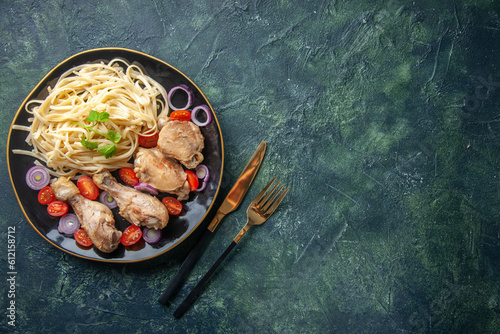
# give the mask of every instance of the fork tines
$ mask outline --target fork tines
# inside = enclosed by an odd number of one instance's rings
[[[275,210],[285,196],[288,191],[289,191],[289,187],[284,190],[285,185],[283,184],[277,189],[280,184],[280,180],[275,184],[269,192],[268,190],[276,180],[276,176],[258,195],[254,201],[256,208],[270,214]],[[276,200],[276,198],[281,192],[281,194]]]

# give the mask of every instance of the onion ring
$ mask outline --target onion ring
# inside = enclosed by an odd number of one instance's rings
[[[199,105],[192,109],[191,114],[191,121],[198,126],[201,127],[205,126],[211,123],[212,119],[211,113],[209,107],[206,105]],[[198,114],[201,109],[204,112],[206,116],[204,121],[200,121],[198,118]]]
[[[187,109],[191,106],[194,101],[194,95],[192,91],[186,85],[182,84],[183,85],[176,86],[171,89],[168,93],[167,95],[168,103],[171,109],[174,110]],[[187,96],[187,101],[185,105],[180,107],[177,107],[173,105],[172,99],[174,95],[178,90],[184,91]]]

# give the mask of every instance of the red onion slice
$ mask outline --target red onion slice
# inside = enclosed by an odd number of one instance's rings
[[[191,118],[192,122],[198,126],[202,127],[207,125],[211,123],[212,119],[210,108],[206,105],[199,105],[192,109],[191,114]],[[205,117],[201,120],[199,119],[199,115],[198,115],[201,110],[205,115]]]
[[[191,106],[194,101],[194,95],[190,89],[185,85],[183,84],[172,88],[168,93],[167,97],[169,106],[173,110],[187,109]],[[183,106],[174,106],[173,103],[173,98],[175,94],[179,90],[184,92],[187,96],[187,100],[185,105]]]
[[[50,181],[50,175],[47,169],[41,166],[32,166],[28,171],[26,175],[26,182],[28,186],[29,187],[34,190],[39,190],[48,185]]]
[[[106,191],[102,191],[99,196],[99,201],[104,204],[111,209],[117,207],[117,203],[112,196],[107,193]]]
[[[204,190],[205,189],[208,182],[206,181],[208,180],[202,180],[200,183],[199,187],[194,191],[199,192],[200,192]]]
[[[134,188],[142,192],[148,193],[152,195],[158,195],[158,191],[155,188],[148,184],[144,183],[136,183],[138,184],[134,185]]]
[[[162,230],[158,229],[150,228],[145,227],[143,231],[143,239],[149,244],[154,244],[161,240],[162,236]]]
[[[209,170],[207,166],[203,164],[199,164],[196,168],[195,170],[196,174],[197,177],[202,180],[207,180],[209,176]]]
[[[66,235],[73,235],[80,227],[80,223],[77,217],[74,213],[67,213],[59,219],[58,229],[59,233]]]

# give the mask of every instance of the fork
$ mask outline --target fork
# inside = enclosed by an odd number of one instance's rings
[[[247,222],[229,246],[204,276],[176,310],[174,313],[174,317],[179,318],[185,313],[196,299],[204,286],[209,279],[219,266],[250,228],[255,225],[261,225],[266,222],[281,202],[290,188],[288,187],[284,189],[285,185],[283,185],[277,189],[280,184],[279,180],[269,191],[269,189],[276,180],[276,176],[257,196],[251,203],[247,210]]]

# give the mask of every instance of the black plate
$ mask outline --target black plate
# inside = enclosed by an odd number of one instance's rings
[[[204,104],[209,106],[214,117],[212,123],[201,129],[205,139],[205,147],[202,153],[205,158],[203,163],[209,167],[210,173],[210,183],[201,193],[192,192],[188,200],[183,203],[184,209],[180,216],[171,216],[168,225],[163,231],[163,236],[160,242],[154,245],[150,245],[142,241],[130,248],[120,245],[118,249],[109,254],[102,253],[94,247],[87,249],[80,247],[73,238],[63,237],[57,230],[58,219],[49,216],[44,205],[39,204],[37,198],[37,191],[32,190],[26,185],[25,176],[28,169],[34,165],[35,159],[28,156],[12,153],[13,149],[31,150],[30,146],[25,143],[27,132],[10,129],[7,147],[7,156],[10,178],[20,206],[28,221],[43,238],[56,247],[73,255],[92,260],[110,262],[134,262],[146,260],[167,252],[185,240],[202,222],[210,210],[219,191],[222,177],[224,158],[223,141],[219,123],[215,114],[204,94],[191,80],[178,70],[163,61],[143,53],[131,50],[119,48],[104,48],[89,50],[75,55],[65,60],[49,72],[37,85],[21,105],[14,119],[12,124],[23,125],[29,125],[28,119],[29,115],[25,110],[25,103],[35,98],[44,98],[47,94],[47,87],[54,84],[61,74],[75,66],[100,60],[108,61],[114,58],[123,58],[130,63],[135,62],[139,63],[148,75],[161,84],[168,91],[177,85],[184,84],[191,88],[195,96],[194,106]],[[114,209],[116,224],[118,229],[122,230],[130,224],[117,214],[117,209]]]

